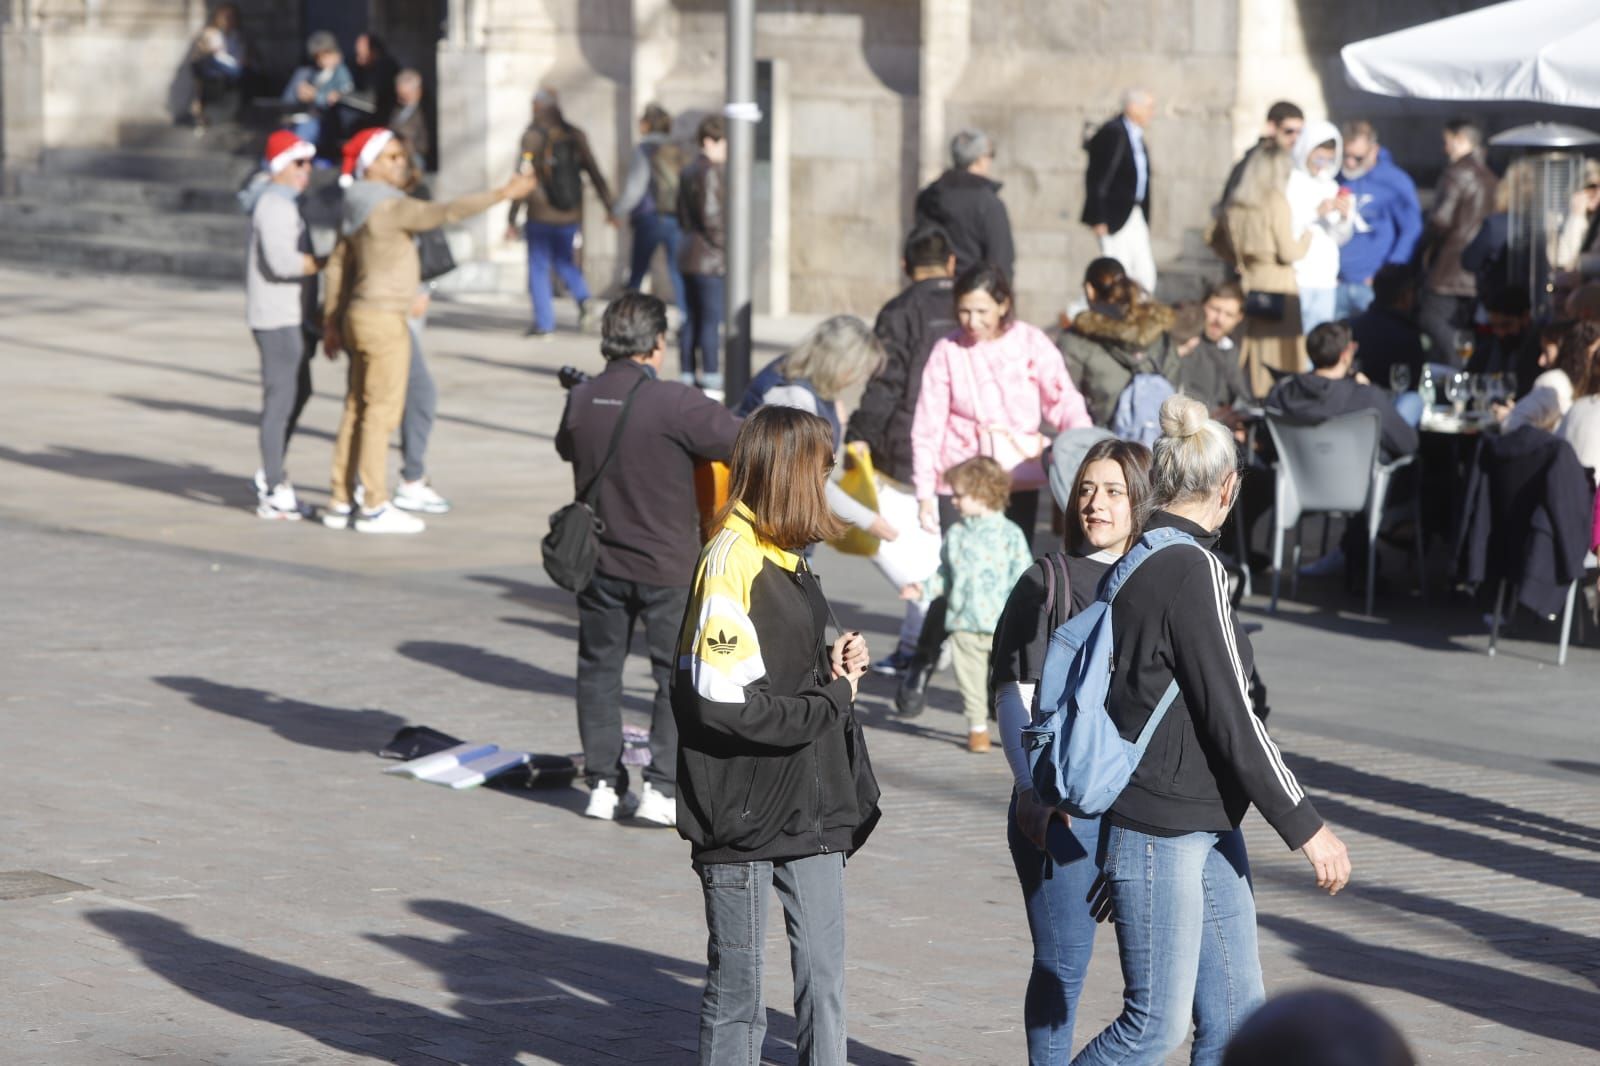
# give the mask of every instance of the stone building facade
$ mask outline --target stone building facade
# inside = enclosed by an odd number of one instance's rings
[[[964,124],[984,127],[998,142],[996,168],[1017,234],[1019,309],[1034,321],[1049,321],[1070,296],[1095,244],[1077,220],[1082,200],[1084,129],[1114,113],[1121,89],[1136,84],[1156,93],[1160,111],[1148,136],[1154,171],[1152,218],[1157,256],[1178,290],[1208,269],[1198,236],[1232,159],[1255,137],[1271,100],[1293,98],[1310,113],[1391,115],[1402,160],[1421,172],[1436,168],[1438,108],[1401,122],[1396,104],[1353,94],[1338,71],[1337,49],[1346,42],[1482,5],[1458,0],[1359,0],[1338,4],[1304,0],[761,0],[756,25],[767,111],[760,195],[758,310],[869,313],[899,287],[898,250],[917,188],[942,170],[949,135]],[[719,0],[364,0],[241,0],[246,26],[268,64],[291,67],[306,32],[333,6],[388,38],[401,59],[424,68],[436,96],[441,195],[465,192],[498,182],[510,171],[534,87],[557,88],[569,119],[585,128],[603,168],[619,182],[641,106],[652,100],[683,116],[678,133],[723,102],[725,5]],[[0,0],[0,149],[10,170],[51,145],[108,143],[120,121],[168,113],[181,86],[181,58],[206,9],[203,0]],[[521,289],[520,249],[504,241],[499,215],[470,222],[461,239],[474,262],[460,283]],[[627,241],[590,201],[584,232],[585,269],[601,285],[618,276]]]

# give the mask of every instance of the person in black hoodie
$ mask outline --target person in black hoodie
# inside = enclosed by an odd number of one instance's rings
[[[1006,207],[998,195],[1001,184],[989,178],[995,153],[992,141],[983,131],[967,127],[957,133],[950,143],[952,167],[919,193],[915,205],[917,226],[934,225],[948,233],[956,257],[956,274],[979,262],[988,262],[998,267],[1012,281],[1015,255],[1012,231]]]
[[[1116,598],[1112,620],[1115,656],[1106,709],[1124,740],[1136,739],[1166,689],[1175,681],[1179,691],[1124,791],[1104,816],[1103,864],[1126,985],[1122,1013],[1074,1058],[1075,1066],[1165,1061],[1196,1023],[1190,1063],[1215,1066],[1238,1025],[1265,997],[1256,941],[1255,910],[1240,820],[1252,804],[1291,849],[1301,849],[1313,866],[1318,886],[1334,894],[1348,883],[1351,865],[1344,845],[1323,822],[1252,708],[1248,689],[1254,653],[1230,605],[1227,572],[1210,549],[1238,491],[1237,450],[1231,431],[1209,418],[1204,404],[1179,394],[1164,401],[1152,466],[1151,513],[1144,529],[1175,528],[1191,535],[1199,546],[1178,545],[1155,554],[1129,576]]]
[[[761,975],[770,888],[778,891],[792,949],[798,1060],[824,1066],[846,1063],[844,859],[863,844],[878,818],[877,793],[853,707],[860,679],[868,668],[868,650],[859,633],[840,634],[829,647],[825,630],[832,611],[801,552],[811,544],[838,536],[845,527],[829,512],[824,487],[834,459],[829,422],[796,408],[768,405],[746,419],[733,448],[728,501],[712,526],[719,529],[700,555],[679,641],[671,700],[679,731],[678,830],[688,842],[703,891],[708,932],[708,973],[701,1011],[700,1062],[756,1064],[766,1031]]]

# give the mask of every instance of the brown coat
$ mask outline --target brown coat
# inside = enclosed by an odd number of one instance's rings
[[[356,232],[340,238],[325,269],[325,316],[335,318],[351,308],[406,314],[415,298],[420,284],[421,269],[414,234],[457,222],[487,210],[501,198],[498,190],[490,190],[448,202],[433,202],[402,196],[379,203]]]
[[[678,215],[682,236],[678,265],[684,274],[723,276],[726,272],[724,170],[701,153],[681,172],[679,191]]]
[[[513,203],[510,210],[509,221],[514,228],[525,208],[529,221],[553,225],[578,225],[582,218],[582,205],[565,211],[553,207],[546,198],[543,186],[550,179],[545,170],[547,145],[567,139],[576,140],[580,167],[587,174],[608,216],[612,210],[612,197],[608,186],[593,156],[586,135],[577,127],[569,124],[547,127],[531,123],[522,136],[519,147],[519,160],[533,160],[536,175],[540,184],[526,200]]]
[[[1269,370],[1291,373],[1302,371],[1305,362],[1298,291],[1293,264],[1308,252],[1312,237],[1309,230],[1295,241],[1289,203],[1280,193],[1265,210],[1236,204],[1225,211],[1229,235],[1236,251],[1242,283],[1248,292],[1284,293],[1284,316],[1279,320],[1248,318],[1240,365],[1249,372],[1252,391],[1265,396],[1275,381]]]
[[[1470,154],[1446,166],[1437,185],[1434,205],[1427,221],[1425,260],[1428,265],[1425,287],[1431,291],[1455,296],[1470,297],[1477,295],[1475,275],[1462,267],[1460,254],[1477,233],[1485,217],[1492,212],[1498,179],[1475,154]]]

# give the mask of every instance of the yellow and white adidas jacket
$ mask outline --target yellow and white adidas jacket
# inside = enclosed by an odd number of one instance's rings
[[[846,741],[851,695],[847,679],[828,680],[825,630],[828,608],[817,579],[801,557],[760,540],[741,507],[701,552],[681,633],[671,699],[679,731],[678,828],[693,846],[695,861],[707,863],[790,859],[831,851],[849,851],[855,829],[876,812],[860,812]]]

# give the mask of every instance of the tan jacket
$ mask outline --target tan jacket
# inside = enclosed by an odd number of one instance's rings
[[[420,282],[420,262],[414,239],[415,234],[467,219],[492,207],[500,198],[499,190],[490,190],[445,203],[402,197],[380,203],[357,232],[340,238],[325,268],[325,318],[335,318],[351,308],[406,313],[415,299]]]
[[[1309,251],[1312,236],[1309,230],[1295,240],[1289,203],[1285,195],[1276,195],[1266,209],[1240,205],[1229,206],[1226,211],[1228,234],[1236,255],[1242,282],[1247,291],[1293,294],[1299,292],[1293,264]]]

